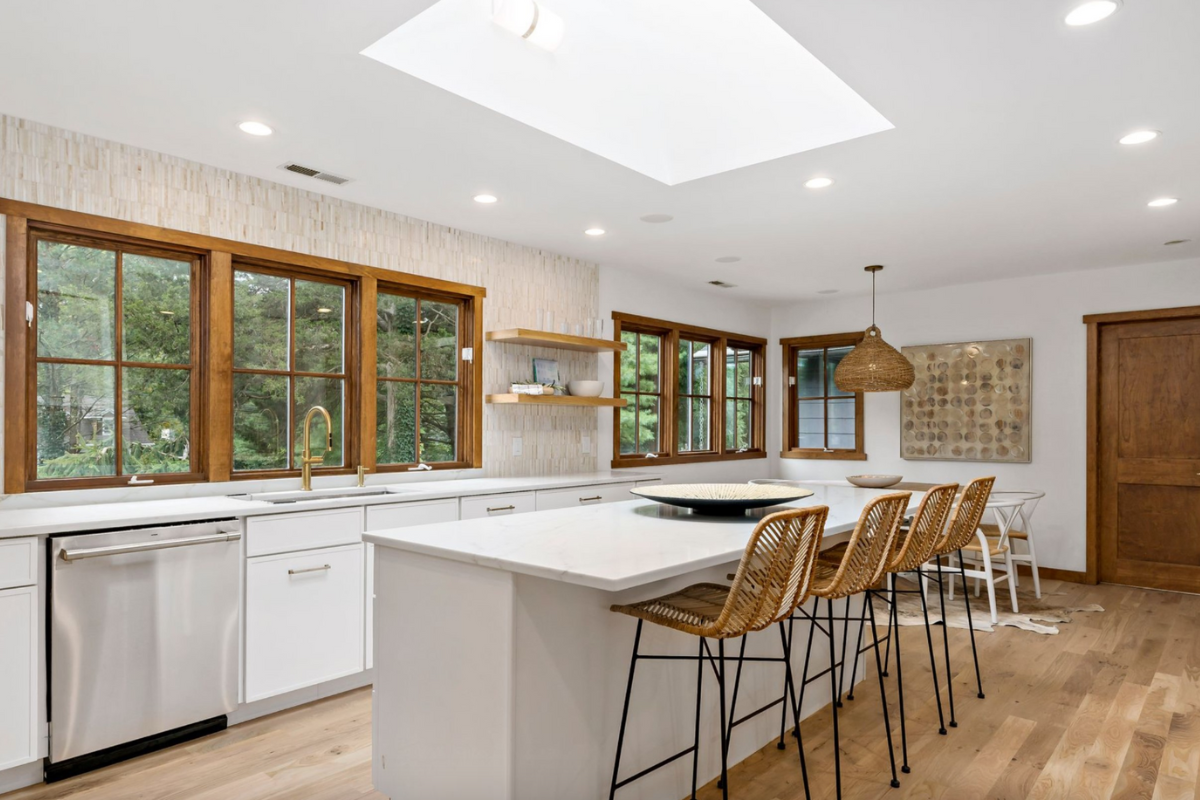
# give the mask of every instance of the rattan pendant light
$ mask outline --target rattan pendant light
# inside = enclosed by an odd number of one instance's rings
[[[875,325],[875,275],[884,268],[881,264],[864,267],[872,276],[872,325],[866,330],[864,338],[837,366],[834,376],[835,385],[843,392],[869,392],[902,391],[911,387],[915,379],[914,367],[902,354],[883,340],[880,329]]]

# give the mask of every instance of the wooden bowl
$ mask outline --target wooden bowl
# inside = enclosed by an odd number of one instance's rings
[[[847,476],[847,480],[854,485],[864,488],[887,488],[895,485],[899,483],[903,480],[903,476],[895,475],[867,474],[859,475]]]

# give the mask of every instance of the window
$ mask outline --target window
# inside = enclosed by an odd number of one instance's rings
[[[765,457],[762,407],[765,340],[625,314],[614,313],[620,340],[627,346],[615,363],[614,382],[627,405],[614,411],[614,467],[642,465],[647,458],[657,459],[656,463],[680,463],[724,459]]]
[[[462,302],[396,293],[381,289],[377,297],[376,346],[376,460],[380,467],[418,464],[458,464],[462,461],[460,435],[464,391],[463,376],[469,371],[460,364],[460,344],[464,339],[465,314]]]
[[[862,338],[862,332],[824,336],[806,337],[780,340],[784,351],[785,384],[784,445],[782,457],[857,460],[866,460],[863,442],[863,398],[861,393],[846,393],[836,387],[833,376],[837,366]]]
[[[31,237],[33,261],[31,295],[36,296],[36,311],[30,325],[34,356],[32,440],[30,479],[66,485],[84,479],[96,485],[123,484],[135,475],[195,477],[199,470],[196,447],[198,381],[195,376],[198,351],[192,321],[197,301],[198,259],[192,254],[129,246],[113,241],[46,234]]]

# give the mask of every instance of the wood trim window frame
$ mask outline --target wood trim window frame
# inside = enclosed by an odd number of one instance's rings
[[[198,351],[193,360],[193,415],[193,449],[197,473],[152,475],[156,484],[175,482],[216,482],[242,478],[288,477],[300,474],[298,470],[232,472],[233,262],[253,268],[274,267],[298,276],[344,282],[352,288],[346,299],[346,368],[345,466],[318,470],[322,474],[353,474],[357,463],[375,472],[375,293],[380,285],[408,293],[421,293],[462,302],[460,347],[471,347],[473,359],[461,362],[462,404],[459,415],[460,460],[454,464],[432,465],[435,469],[482,467],[483,303],[487,290],[477,286],[262,246],[0,198],[0,215],[5,216],[6,308],[4,492],[10,494],[42,490],[98,488],[127,485],[128,477],[37,480],[29,467],[36,456],[36,429],[29,430],[30,419],[36,426],[36,387],[29,377],[36,364],[24,312],[25,302],[37,303],[29,268],[31,233],[49,230],[100,240],[111,240],[144,249],[188,253],[200,261],[199,280],[193,290],[193,345]]]
[[[863,338],[864,332],[857,332],[799,337],[781,338],[783,389],[782,449],[779,457],[795,459],[832,460],[847,460],[858,461],[867,460],[864,438],[865,419],[864,392],[855,393],[855,449],[819,449],[800,448],[792,444],[797,441],[798,419],[798,399],[796,383],[796,355],[798,351],[835,348],[857,345]],[[826,425],[826,437],[828,437],[828,425]]]
[[[612,468],[621,468],[766,458],[765,429],[766,376],[765,371],[767,339],[613,311],[615,341],[620,341],[625,331],[661,336],[659,387],[659,451],[654,454],[620,454],[621,408],[613,408],[613,449]],[[680,339],[711,343],[710,378],[709,450],[680,452],[677,447],[678,350]],[[726,348],[731,346],[752,351],[751,411],[751,448],[742,451],[726,450],[725,393]],[[621,396],[621,353],[614,355],[613,396]]]

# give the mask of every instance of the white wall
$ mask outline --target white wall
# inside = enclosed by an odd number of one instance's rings
[[[894,346],[1025,337],[1032,337],[1033,443],[1030,465],[907,460],[900,459],[900,393],[870,394],[865,401],[865,443],[868,462],[778,459],[778,473],[788,478],[837,478],[860,473],[900,474],[917,481],[963,481],[985,474],[995,474],[998,488],[1044,490],[1047,494],[1034,517],[1041,565],[1077,571],[1085,570],[1086,368],[1086,326],[1080,321],[1083,314],[1200,305],[1200,259],[1143,266],[1096,270],[954,286],[925,291],[879,296],[877,320],[886,340]],[[775,454],[781,449],[780,338],[864,329],[870,322],[870,297],[859,296],[803,303],[773,310],[768,379],[773,406],[768,413],[768,439]]]
[[[610,320],[614,311],[712,328],[728,332],[767,338],[770,334],[770,312],[766,307],[741,301],[730,290],[681,288],[677,282],[663,282],[644,275],[602,266],[599,277],[599,302],[602,319]],[[772,458],[642,468],[661,475],[664,481],[673,483],[696,482],[744,482],[753,478],[768,477],[772,467]],[[611,463],[613,446],[613,413],[602,409],[598,415],[599,439],[597,451],[599,467],[603,469]],[[612,388],[613,363],[612,356],[601,355],[599,359],[599,378],[605,382],[606,392]]]

